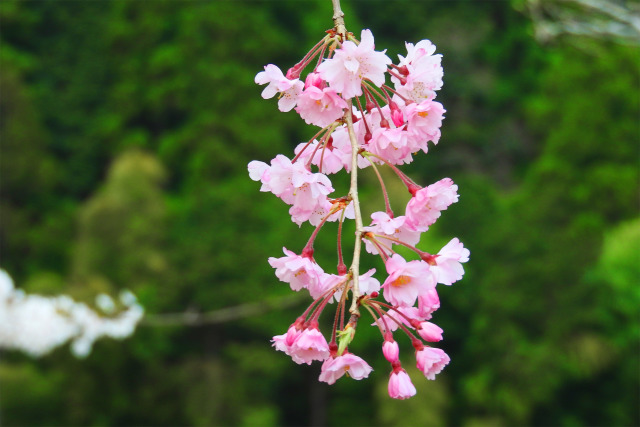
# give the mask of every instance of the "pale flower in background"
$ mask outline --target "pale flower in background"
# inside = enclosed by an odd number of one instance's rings
[[[115,317],[102,317],[84,303],[77,302],[67,295],[52,297],[30,294],[26,294],[21,290],[15,289],[12,279],[4,270],[0,270],[0,348],[20,350],[34,357],[39,357],[72,340],[72,352],[78,357],[86,357],[90,352],[95,341],[103,337],[122,339],[131,335],[145,312],[131,292],[125,291],[121,294],[121,302],[126,308]],[[115,311],[115,302],[107,295],[101,294],[96,297],[96,303],[103,312],[108,313]]]

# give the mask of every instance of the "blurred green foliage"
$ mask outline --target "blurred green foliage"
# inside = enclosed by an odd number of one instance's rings
[[[331,387],[317,382],[319,367],[298,366],[269,347],[268,338],[285,330],[304,306],[223,324],[193,327],[140,327],[129,341],[99,341],[88,359],[76,361],[65,347],[38,361],[16,353],[0,354],[0,417],[7,425],[306,425],[638,425],[640,322],[640,227],[638,223],[639,59],[635,49],[597,40],[566,38],[544,47],[534,42],[528,19],[505,2],[344,2],[348,27],[354,32],[371,27],[378,46],[393,56],[403,51],[403,42],[430,38],[444,55],[445,85],[438,97],[448,111],[440,144],[405,170],[425,185],[448,175],[460,186],[461,201],[449,209],[420,244],[433,253],[455,235],[472,251],[465,280],[441,291],[442,308],[433,319],[446,330],[443,346],[453,360],[435,383],[413,376],[419,395],[403,403],[386,398],[387,364],[381,356],[379,335],[363,321],[353,348],[377,369],[369,379],[357,382],[343,379]],[[312,229],[291,224],[285,206],[246,177],[246,164],[253,159],[268,160],[313,134],[294,114],[279,114],[273,101],[263,101],[253,79],[267,62],[285,69],[299,60],[331,24],[330,1],[228,2],[181,1],[28,2],[6,0],[1,3],[0,79],[0,198],[2,266],[29,292],[68,293],[88,301],[98,292],[133,289],[149,313],[204,311],[288,295],[288,287],[278,282],[265,259],[279,255],[283,246],[300,251]],[[335,228],[329,225],[316,244],[317,258],[327,268],[335,263]],[[366,215],[379,207],[375,177],[363,174]],[[408,197],[388,174],[393,206],[401,207]],[[413,363],[405,342],[405,366]]]

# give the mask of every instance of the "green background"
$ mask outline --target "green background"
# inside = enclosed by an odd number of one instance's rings
[[[333,387],[316,381],[320,365],[300,366],[270,347],[269,338],[284,331],[310,300],[279,300],[292,292],[274,276],[266,258],[280,255],[282,245],[299,253],[313,229],[307,224],[299,229],[287,216],[288,207],[249,179],[245,165],[253,159],[267,161],[316,133],[293,113],[280,114],[274,100],[264,101],[252,78],[270,62],[285,70],[299,60],[331,25],[331,1],[5,1],[1,2],[0,139],[2,265],[28,293],[67,294],[88,302],[96,293],[132,289],[151,316],[125,341],[101,340],[87,359],[74,359],[67,345],[38,360],[16,352],[0,352],[0,421],[7,425],[375,425],[388,426],[639,425],[640,271],[640,222],[638,218],[639,48],[600,38],[564,36],[542,45],[533,38],[532,24],[520,1],[344,1],[347,27],[358,36],[362,28],[372,29],[378,47],[395,60],[407,41],[432,40],[443,57],[445,87],[437,95],[447,110],[439,145],[403,169],[423,186],[449,176],[459,185],[460,198],[423,237],[420,247],[433,253],[453,237],[459,237],[472,252],[464,280],[440,291],[441,307],[432,320],[446,330],[441,346],[453,359],[436,381],[426,381],[415,369],[409,341],[400,339],[401,357],[419,392],[408,401],[394,401],[385,396],[389,368],[380,351],[380,334],[363,319],[351,349],[376,369],[367,380],[340,379]],[[189,326],[160,326],[154,314],[212,311],[240,304],[274,302],[274,310],[230,321]],[[316,243],[316,258],[328,272],[335,266],[335,224],[329,224]],[[364,216],[383,207],[375,177],[366,170],[361,179]],[[392,174],[384,173],[398,213],[409,197]],[[375,266],[384,281],[380,261],[367,256],[365,266]],[[347,177],[332,178],[337,189],[346,189]]]

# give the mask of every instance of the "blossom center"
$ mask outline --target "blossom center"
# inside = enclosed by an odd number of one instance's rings
[[[411,283],[411,278],[408,276],[402,275],[400,276],[392,282],[391,281],[391,286],[396,287],[400,287],[409,283],[410,281]]]

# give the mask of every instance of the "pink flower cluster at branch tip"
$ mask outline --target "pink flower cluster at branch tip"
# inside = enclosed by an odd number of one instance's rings
[[[299,364],[323,361],[319,381],[332,384],[345,375],[357,380],[366,378],[372,370],[368,363],[349,351],[362,312],[372,315],[372,324],[381,331],[383,356],[391,365],[388,387],[390,398],[405,399],[417,394],[408,374],[401,366],[400,349],[402,339],[396,340],[397,334],[406,335],[415,352],[416,367],[431,381],[451,360],[443,350],[426,345],[442,341],[444,331],[430,320],[440,305],[437,284],[450,285],[462,278],[470,251],[455,237],[434,255],[417,248],[422,236],[458,198],[457,187],[449,177],[422,188],[397,167],[412,162],[414,156],[440,141],[445,108],[433,99],[442,85],[441,57],[429,40],[406,44],[407,52],[395,65],[384,51],[376,51],[372,32],[364,29],[358,41],[352,33],[342,33],[338,24],[284,75],[277,66],[270,64],[256,76],[255,82],[264,86],[262,98],[279,97],[278,106],[281,111],[294,110],[306,123],[319,127],[308,141],[300,142],[290,158],[280,153],[268,164],[261,161],[250,161],[248,168],[250,178],[261,183],[261,191],[272,193],[288,205],[292,221],[299,225],[307,221],[315,228],[305,246],[297,253],[284,248],[284,257],[268,259],[278,279],[288,284],[293,291],[307,290],[313,301],[283,335],[273,336],[273,346]],[[364,168],[379,182],[383,203],[371,216],[371,223],[366,227],[362,222],[355,173]],[[337,264],[334,271],[326,271],[314,260],[314,241],[321,230],[325,233],[337,233]],[[394,214],[381,168],[389,168],[411,195],[403,216]],[[368,253],[380,257],[387,271],[382,286],[373,269],[360,273],[361,242]],[[343,247],[345,221],[356,218],[354,253],[350,267],[344,260]],[[328,175],[344,172],[352,175],[348,193],[336,195]],[[332,311],[333,328],[325,335],[320,331],[319,318],[326,311]],[[404,257],[395,252],[400,246],[405,248]],[[325,226],[327,222],[338,222],[337,226]]]

